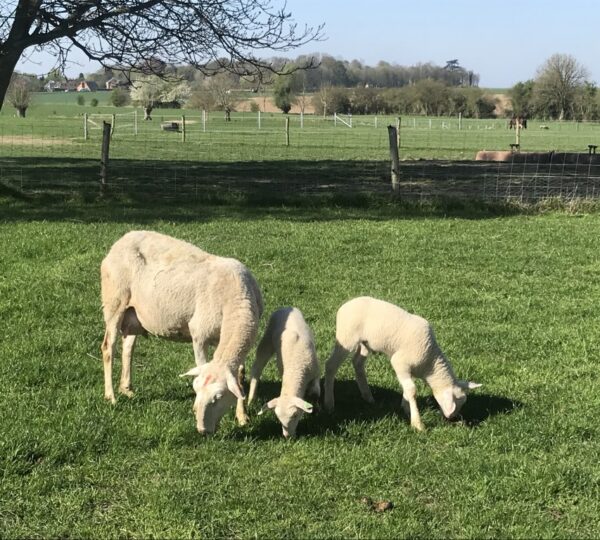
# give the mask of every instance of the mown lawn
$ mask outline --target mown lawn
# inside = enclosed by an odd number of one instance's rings
[[[531,537],[597,537],[600,533],[600,489],[598,401],[600,213],[443,217],[425,214],[408,217],[393,209],[189,207],[111,208],[95,205],[36,210],[2,198],[0,202],[0,511],[0,537],[264,538]],[[274,415],[255,416],[260,403],[276,394],[278,387],[274,364],[267,369],[250,426],[236,427],[231,410],[215,437],[203,438],[194,430],[191,383],[177,376],[194,364],[191,346],[152,338],[140,341],[134,360],[135,398],[119,398],[116,407],[104,402],[99,347],[103,333],[99,296],[99,263],[111,244],[129,229],[149,228],[194,242],[212,253],[239,258],[253,271],[263,289],[267,314],[285,304],[300,307],[315,332],[319,357],[323,363],[333,343],[335,311],[347,298],[367,294],[388,300],[429,318],[457,374],[485,385],[469,397],[461,422],[444,422],[427,389],[420,385],[420,407],[428,432],[414,433],[401,413],[399,386],[385,357],[372,357],[367,368],[377,404],[362,403],[348,362],[342,366],[336,385],[337,409],[332,417],[321,412],[301,422],[297,441],[284,441]],[[393,502],[393,510],[376,514],[360,500],[364,497]]]

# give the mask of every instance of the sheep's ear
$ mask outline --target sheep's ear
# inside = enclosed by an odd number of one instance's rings
[[[473,382],[471,381],[460,380],[456,383],[464,390],[470,390],[478,388],[482,386],[482,384]]]
[[[434,393],[434,396],[440,407],[445,417],[448,418],[453,414],[456,408],[456,404],[451,385],[440,392]]]
[[[265,412],[270,409],[274,409],[277,406],[278,402],[278,398],[274,398],[265,404],[257,414],[261,415]]]
[[[313,409],[313,405],[297,397],[295,397],[291,400],[293,405],[307,413],[312,413]]]
[[[195,377],[199,375],[200,373],[200,368],[197,366],[191,369],[187,372],[179,375],[181,377],[187,377],[185,376]]]
[[[226,373],[226,380],[228,389],[235,395],[237,399],[243,400],[245,397],[243,390],[240,385],[237,378],[231,371],[227,370]]]

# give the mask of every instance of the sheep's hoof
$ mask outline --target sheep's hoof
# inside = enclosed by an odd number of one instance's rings
[[[120,387],[119,390],[120,393],[128,397],[128,398],[132,398],[134,396],[134,392],[129,388]]]
[[[246,414],[242,414],[244,415],[239,415],[236,417],[238,422],[239,426],[244,426],[248,424],[250,420],[248,415]]]
[[[368,395],[370,396],[362,396],[364,401],[370,404],[374,404],[375,402],[375,400],[372,395]]]
[[[104,398],[112,404],[116,404],[116,399],[114,395],[105,395]]]
[[[412,424],[412,427],[417,431],[421,432],[425,432],[425,426],[421,423],[415,423],[417,424]]]

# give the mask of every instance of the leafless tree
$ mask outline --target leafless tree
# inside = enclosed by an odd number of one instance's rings
[[[273,7],[273,0],[3,0],[0,4],[0,106],[3,102],[9,81],[20,58],[29,51],[44,50],[54,54],[60,67],[64,68],[72,51],[79,50],[91,61],[95,61],[106,67],[117,67],[125,71],[141,71],[154,74],[166,64],[189,64],[207,73],[225,69],[251,74],[273,68],[268,62],[257,57],[258,52],[271,54],[275,51],[289,50],[322,37],[322,26],[298,28],[287,11],[285,2],[277,2],[281,7]]]
[[[576,60],[573,56],[565,54],[554,54],[539,68],[535,82],[536,101],[540,104],[538,108],[549,116],[553,116],[561,120],[571,116],[577,91],[582,88],[589,75],[587,69]]]

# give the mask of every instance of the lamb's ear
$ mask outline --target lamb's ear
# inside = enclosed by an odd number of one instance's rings
[[[244,399],[245,397],[243,390],[240,385],[236,376],[231,371],[227,370],[226,373],[226,380],[228,389],[235,395],[237,399]]]
[[[470,390],[478,388],[482,386],[482,384],[473,382],[472,381],[458,380],[457,383],[463,390]]]
[[[274,398],[265,404],[257,414],[261,415],[265,412],[270,409],[274,409],[277,405],[278,401],[278,398]]]
[[[433,394],[440,407],[443,413],[446,418],[450,418],[454,412],[456,408],[456,404],[451,385],[443,390]]]
[[[179,375],[181,377],[187,377],[185,376],[195,377],[199,375],[200,373],[200,368],[197,366],[191,369],[187,372]]]
[[[312,413],[313,411],[313,405],[297,397],[295,397],[291,400],[293,405],[307,413]]]

